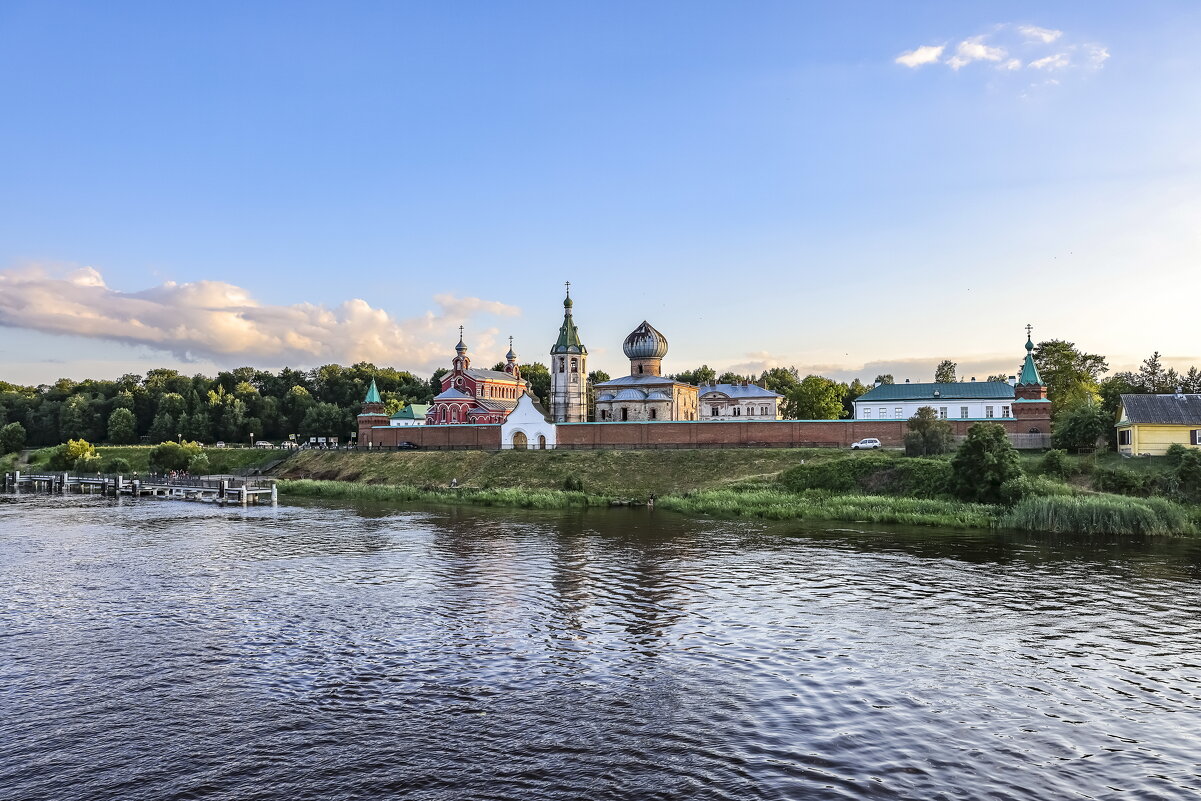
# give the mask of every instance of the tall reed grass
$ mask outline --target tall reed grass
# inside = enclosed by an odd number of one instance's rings
[[[720,490],[701,491],[682,496],[667,496],[657,502],[658,507],[684,513],[729,517],[745,516],[776,520],[793,519],[838,520],[864,522],[986,528],[994,524],[997,512],[996,507],[950,500],[907,498],[872,495],[830,495],[822,493],[798,493],[769,489],[744,491]]]
[[[999,524],[1004,527],[1041,532],[1087,534],[1187,535],[1197,533],[1197,525],[1189,510],[1178,504],[1159,498],[1136,498],[1112,496],[1030,497],[1019,502],[1000,518]]]

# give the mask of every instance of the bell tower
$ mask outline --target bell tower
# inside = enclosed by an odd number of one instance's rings
[[[1033,357],[1034,346],[1031,336],[1032,326],[1026,325],[1028,337],[1025,347],[1026,354],[1016,386],[1013,414],[1023,429],[1020,433],[1051,433],[1051,402],[1047,397],[1047,388],[1042,379]]]
[[[586,360],[588,352],[581,341],[572,316],[573,302],[570,296],[570,282],[566,282],[564,306],[564,316],[557,341],[550,350],[551,360],[551,418],[557,423],[587,422],[587,401],[588,396]]]

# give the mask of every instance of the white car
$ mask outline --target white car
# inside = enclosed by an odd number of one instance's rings
[[[852,444],[850,449],[878,449],[883,445],[878,438],[865,438]]]

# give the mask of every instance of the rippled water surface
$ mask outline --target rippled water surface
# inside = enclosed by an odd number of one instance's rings
[[[1086,544],[983,533],[843,529],[692,520],[643,510],[538,513],[498,510],[339,508],[316,506],[234,509],[174,502],[0,496],[0,799],[373,799],[1057,799],[1196,798],[1201,784],[1201,552],[1192,542],[1095,542]]]

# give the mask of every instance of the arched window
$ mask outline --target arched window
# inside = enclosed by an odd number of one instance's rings
[[[559,372],[561,373],[565,372],[565,363],[566,361],[564,357],[559,357]]]
[[[539,435],[538,440],[538,449],[546,449],[547,441],[545,435]]]
[[[572,374],[578,372],[578,359],[573,357],[570,361],[571,370]]]
[[[650,419],[655,420],[653,419],[657,419],[657,409],[652,408],[650,411]]]

